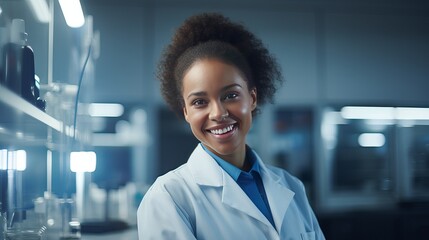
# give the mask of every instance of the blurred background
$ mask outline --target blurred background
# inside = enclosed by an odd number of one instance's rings
[[[6,232],[34,225],[55,237],[71,234],[87,239],[107,238],[118,239],[137,239],[135,212],[146,190],[157,177],[184,163],[197,144],[187,124],[172,113],[163,103],[156,78],[157,61],[175,30],[188,16],[204,11],[219,12],[245,25],[261,39],[278,60],[286,81],[279,90],[274,104],[265,106],[257,117],[248,138],[249,145],[254,148],[265,162],[284,168],[301,179],[327,239],[428,239],[429,230],[429,2],[421,0],[357,1],[231,0],[204,1],[186,0],[80,0],[84,21],[80,26],[72,26],[66,21],[64,9],[57,0],[0,0],[0,43],[2,60],[0,94],[0,151],[1,211]],[[24,82],[17,92],[9,78],[11,53],[8,43],[13,42],[13,19],[24,19],[27,43],[34,55],[34,72],[36,79],[31,100],[25,97]],[[71,152],[97,153],[80,158],[96,164],[85,169],[73,169]],[[24,168],[12,163],[21,157],[24,150],[26,163]],[[74,219],[80,223],[79,229],[73,227]],[[34,5],[44,6],[45,10],[35,10]],[[28,65],[23,59],[22,69]],[[101,226],[114,226],[107,230]]]

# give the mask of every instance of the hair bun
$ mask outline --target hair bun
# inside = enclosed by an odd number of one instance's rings
[[[204,42],[211,41],[219,41],[226,42],[234,46],[238,45],[236,44],[246,40],[246,34],[237,35],[238,32],[245,33],[248,31],[241,25],[231,22],[229,18],[217,13],[203,13],[198,15],[192,16],[186,20],[183,24],[177,31],[173,38],[173,42],[179,43],[180,40],[187,39],[180,44],[184,49],[186,49]]]

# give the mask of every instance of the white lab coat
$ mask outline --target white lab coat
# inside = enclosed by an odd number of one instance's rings
[[[158,178],[143,198],[137,213],[139,239],[182,239],[186,240],[193,239],[207,240],[212,239],[296,239],[302,240],[325,239],[313,212],[308,202],[303,185],[299,180],[280,168],[265,165],[257,155],[257,159],[261,167],[261,176],[272,213],[276,228],[272,225],[253,203],[239,186],[216,162],[199,144],[186,163],[180,167]]]

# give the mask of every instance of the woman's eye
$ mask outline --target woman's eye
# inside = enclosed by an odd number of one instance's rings
[[[224,99],[225,97],[225,100],[231,99],[234,99],[238,97],[238,94],[234,93],[227,93],[229,94],[225,95]]]
[[[197,99],[193,101],[192,100],[192,105],[196,106],[200,106],[205,104],[205,101],[202,99]]]

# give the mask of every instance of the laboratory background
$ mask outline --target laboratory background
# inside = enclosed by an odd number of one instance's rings
[[[188,126],[166,107],[160,94],[156,76],[157,64],[174,31],[188,16],[205,11],[221,13],[233,20],[244,24],[261,39],[275,56],[286,81],[278,91],[274,104],[264,106],[249,133],[248,143],[268,163],[284,168],[303,181],[311,204],[327,239],[429,239],[429,2],[422,0],[344,0],[313,1],[309,0],[12,0],[0,0],[0,239],[137,239],[136,218],[137,208],[146,191],[157,177],[185,163],[197,143]]]

